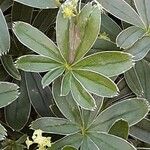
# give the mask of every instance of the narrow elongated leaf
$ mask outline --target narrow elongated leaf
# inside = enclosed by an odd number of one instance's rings
[[[117,121],[111,126],[111,127],[109,131],[109,134],[113,134],[114,135],[122,138],[127,140],[129,131],[129,126],[127,121],[121,119]]]
[[[33,1],[27,0],[15,0],[15,1],[28,6],[42,9],[57,8],[58,2],[54,0],[31,0]]]
[[[0,141],[4,140],[5,138],[5,136],[7,136],[6,130],[0,123]]]
[[[126,49],[132,46],[138,39],[142,38],[142,37],[145,33],[146,32],[142,29],[135,26],[132,26],[124,30],[118,35],[116,40],[117,46],[119,46],[121,48]]]
[[[143,95],[143,91],[144,92],[141,84],[136,70],[135,67],[131,68],[129,71],[125,72],[125,73],[124,76],[125,74],[125,79],[129,87],[132,91],[133,92],[138,96],[141,97]]]
[[[148,119],[143,119],[143,120],[139,122],[139,123],[135,125],[130,128],[130,135],[144,142],[149,143],[150,143],[150,127],[149,129],[150,125],[150,120]]]
[[[61,96],[65,96],[70,92],[71,88],[71,80],[72,76],[71,72],[66,72],[62,79],[61,88]]]
[[[28,121],[31,107],[29,96],[27,90],[26,82],[25,80],[25,76],[23,72],[22,73],[22,79],[19,84],[19,80],[18,83],[20,86],[20,90],[21,94],[19,95],[18,99],[11,104],[5,108],[5,116],[7,123],[12,129],[16,130],[20,130],[24,127],[27,122]]]
[[[20,42],[35,52],[41,55],[43,55],[54,59],[55,60],[59,61],[63,61],[59,51],[55,44],[49,38],[36,28],[27,23],[19,21],[17,22],[15,22],[13,26],[13,31]]]
[[[34,55],[26,55],[19,57],[17,61],[16,62],[17,67],[20,69],[25,70],[23,71],[36,72],[44,72],[49,71],[58,67],[60,67],[61,64],[57,62],[56,61],[44,56]]]
[[[104,133],[99,133],[93,132],[95,133],[90,133],[89,135],[91,139],[97,146],[100,150],[136,150],[136,148],[128,142],[120,138],[110,134]]]
[[[81,124],[82,121],[81,120],[80,110],[78,106],[74,100],[71,95],[71,93],[70,93],[66,96],[60,96],[61,86],[61,81],[62,80],[58,79],[56,81],[55,79],[52,90],[54,99],[57,106],[65,117],[72,122],[75,123],[75,122]]]
[[[71,134],[78,132],[80,129],[77,125],[70,122],[69,120],[62,118],[47,117],[43,117],[41,118],[40,118],[32,122],[31,127],[31,128],[35,130],[40,129],[44,132],[47,133],[62,134],[62,135]]]
[[[51,148],[47,149],[50,150],[59,150],[65,146],[68,145],[72,146],[78,149],[80,147],[82,140],[83,136],[79,133],[75,134],[66,136],[63,138],[53,143]]]
[[[112,97],[118,95],[119,90],[115,84],[112,80],[100,74],[93,72],[85,70],[74,70],[73,73],[75,76],[86,89],[90,92],[99,96],[106,97]]]
[[[0,11],[0,56],[7,53],[9,51],[10,47],[10,37],[6,21],[3,14],[1,8]]]
[[[140,39],[130,48],[125,51],[133,55],[134,57],[132,58],[136,61],[138,61],[142,59],[146,56],[150,49],[150,37],[148,36],[144,36],[144,37]]]
[[[142,28],[144,28],[144,25],[142,21],[134,9],[127,3],[123,0],[98,0],[98,1],[104,8],[105,9],[109,12],[111,13],[120,19],[124,21],[139,27]]]
[[[79,82],[78,80],[73,77],[72,76],[71,85],[71,92],[74,99],[77,103],[77,104],[85,109],[90,110],[94,110],[96,106],[95,104],[95,100],[94,99],[89,92],[85,90],[85,89]]]
[[[63,71],[64,73],[64,68],[60,67],[62,68],[57,68],[53,70],[48,72],[49,73],[46,73],[42,79],[42,83],[43,87],[44,88],[50,84],[57,78],[62,75]]]
[[[39,115],[44,116],[42,117],[54,116],[52,110],[51,112],[51,107],[54,105],[52,93],[49,87],[47,87],[43,89],[42,85],[41,84],[42,77],[37,73],[25,73],[25,77],[27,86],[28,92],[32,105]]]
[[[8,74],[17,80],[21,80],[21,76],[18,70],[14,64],[12,57],[9,55],[5,55],[1,57],[1,60],[4,67]]]
[[[107,132],[110,128],[114,122],[115,122],[119,119],[123,119],[127,121],[129,124],[129,126],[131,126],[135,124],[145,117],[147,115],[149,108],[148,104],[146,100],[141,98],[132,98],[134,99],[125,100],[121,102],[117,103],[106,109],[99,115],[91,126],[92,127],[90,127],[92,131],[98,131]]]
[[[147,28],[149,27],[150,23],[150,19],[149,15],[150,13],[150,1],[148,0],[134,0],[135,5],[140,16],[144,23]]]
[[[96,40],[100,30],[101,18],[101,14],[99,13],[101,13],[98,7],[94,7],[94,5],[89,12],[84,7],[83,10],[82,9],[80,16],[79,14],[79,19],[77,25],[79,28],[81,32],[80,34],[81,34],[80,36],[81,42],[79,46],[76,51],[76,54],[75,61],[79,60],[79,59],[85,55],[90,49]],[[89,14],[88,15],[88,16],[85,15]],[[89,5],[91,5],[90,3]]]
[[[4,107],[8,105],[17,99],[19,95],[18,88],[19,88],[16,84],[5,82],[0,82],[0,108]]]
[[[83,137],[83,141],[80,149],[83,150],[99,150],[99,149],[95,143],[87,136],[86,135]]]
[[[119,25],[112,19],[107,15],[107,14],[103,13],[101,15],[102,18],[100,19],[102,20],[101,23],[101,31],[100,29],[101,33],[105,33],[108,34],[108,38],[109,36],[111,40],[115,42],[117,36],[121,31],[121,29]]]
[[[101,74],[111,77],[122,73],[130,69],[134,64],[134,62],[132,60],[132,56],[129,54],[123,52],[113,51],[108,51],[106,52],[100,52],[86,57],[81,60],[77,63],[73,65],[73,68],[76,69],[85,69],[95,71]]]

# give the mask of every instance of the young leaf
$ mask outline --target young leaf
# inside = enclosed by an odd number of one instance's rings
[[[147,101],[145,99],[139,98],[132,98],[134,99],[125,100],[121,102],[115,104],[111,106],[106,109],[101,113],[99,115],[95,120],[92,125],[91,124],[90,130],[94,131],[98,131],[107,132],[109,130],[113,123],[117,121],[118,119],[122,119],[126,120],[129,124],[129,126],[131,126],[135,124],[145,117],[147,114],[149,110],[149,106]]]
[[[105,9],[109,12],[113,14],[115,16],[124,21],[134,25],[141,28],[145,28],[145,27],[142,21],[139,16],[133,8],[127,3],[123,0],[98,0],[98,1],[102,6]]]
[[[146,56],[150,49],[150,37],[148,36],[144,36],[144,37],[140,39],[130,48],[125,51],[133,55],[134,57],[132,58],[136,61],[138,61],[142,59]]]
[[[12,57],[13,56],[8,55],[4,55],[1,57],[1,61],[5,69],[9,75],[13,77],[13,78],[17,80],[21,80],[21,76],[18,70],[14,64]]]
[[[109,134],[111,134],[122,138],[126,140],[127,140],[129,131],[129,127],[128,122],[122,119],[121,119],[117,121],[111,126],[111,127],[109,131]]]
[[[132,59],[132,55],[131,55],[127,53],[115,51],[108,51],[106,52],[102,52],[96,53],[92,55],[90,55],[84,58],[78,62],[73,65],[73,69],[85,69],[94,71],[99,73],[110,77],[121,74],[122,73],[130,69],[134,64],[133,60]]]
[[[110,134],[104,133],[98,133],[94,132],[92,133],[93,132],[89,133],[89,136],[92,141],[96,144],[99,149],[104,150],[136,150],[136,148],[128,142],[123,139]]]
[[[83,136],[79,133],[77,133],[75,134],[66,136],[63,138],[53,143],[51,148],[48,149],[51,150],[59,150],[63,148],[64,146],[68,145],[73,147],[77,149],[79,148],[82,142],[82,140]]]
[[[5,82],[0,82],[0,108],[4,107],[10,104],[17,99],[19,95],[18,88],[19,88],[16,84]]]
[[[19,84],[20,88],[20,94],[17,100],[12,103],[6,107],[5,108],[5,118],[8,125],[14,130],[18,130],[18,131],[22,129],[26,124],[29,118],[31,108],[30,99],[30,98],[27,91],[27,87],[25,79],[25,76],[23,72],[22,73],[22,79],[19,83],[19,81],[16,82]]]
[[[0,56],[7,53],[9,51],[10,47],[10,37],[6,21],[1,9],[0,10]]]
[[[76,55],[75,60],[76,61],[83,57],[90,49],[96,40],[98,36],[100,30],[101,18],[101,12],[98,7],[93,6],[89,11],[89,8],[87,12],[86,8],[83,8],[80,14],[79,15],[77,25],[77,27],[79,27],[81,33],[80,37],[81,41],[79,46],[76,51]],[[87,4],[87,6],[90,5],[92,4]],[[89,14],[88,15],[88,16],[85,15]]]
[[[59,61],[57,62],[62,62],[63,60],[63,59],[60,54],[59,50],[53,42],[49,38],[36,28],[27,23],[19,21],[13,24],[13,31],[20,42],[35,52],[41,55],[43,55],[47,57],[49,57],[53,59]]]
[[[6,130],[0,123],[0,141],[4,140],[5,138],[5,136],[7,136]]]
[[[112,97],[118,95],[119,90],[115,84],[112,80],[102,75],[95,72],[84,70],[73,70],[73,75],[74,73],[75,79],[76,77],[83,86],[88,91],[99,96],[106,97]]]
[[[37,55],[26,55],[19,57],[17,61],[16,62],[17,68],[21,69],[25,71],[32,72],[44,72],[49,71],[56,68],[61,66],[61,64],[57,62],[56,61],[51,59],[48,57]]]
[[[131,127],[130,130],[130,135],[144,142],[149,143],[150,143],[150,127],[149,129],[150,125],[150,120],[145,118],[146,119],[144,119],[137,124]]]
[[[64,68],[60,67],[62,68],[57,68],[48,72],[49,73],[46,73],[42,79],[42,83],[43,87],[44,88],[50,84],[57,78],[63,74],[64,70]]]
[[[59,3],[60,2],[58,2],[55,0],[31,0],[33,1],[29,0],[15,0],[15,1],[28,6],[37,8],[42,9],[44,9],[57,8],[57,7]]]
[[[72,76],[71,85],[71,92],[74,99],[77,103],[78,105],[85,109],[90,110],[94,110],[96,106],[95,104],[95,100],[94,99],[89,92],[85,90],[85,89],[79,82],[78,80],[73,77]]]
[[[142,29],[135,26],[132,26],[124,30],[118,35],[116,40],[117,46],[119,46],[121,48],[126,49],[131,47],[135,42],[141,38],[142,38],[142,37],[145,33],[146,32]]]
[[[150,10],[150,1],[148,0],[134,0],[135,5],[140,16],[140,17],[144,23],[147,28],[149,28],[150,22],[150,16],[149,18]]]
[[[80,110],[78,106],[74,100],[70,92],[67,96],[60,96],[61,86],[61,81],[62,80],[58,79],[56,80],[55,80],[53,85],[52,87],[52,91],[54,99],[55,102],[57,106],[65,117],[69,120],[74,123],[79,123],[80,125],[82,121],[81,118]]]
[[[77,125],[72,123],[66,119],[62,118],[47,117],[44,117],[40,118],[36,120],[31,123],[31,129],[38,130],[36,129],[40,129],[44,132],[47,133],[62,134],[60,135],[72,134],[78,132],[80,129]]]

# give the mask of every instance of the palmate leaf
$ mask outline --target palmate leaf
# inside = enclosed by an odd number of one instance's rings
[[[135,5],[140,16],[140,17],[144,23],[147,28],[149,28],[150,23],[150,19],[149,15],[150,13],[150,1],[148,0],[139,0],[141,1],[137,0],[134,0]]]
[[[119,119],[122,119],[126,120],[129,124],[129,126],[131,126],[135,124],[145,117],[147,114],[149,110],[149,106],[147,101],[145,99],[139,98],[132,98],[134,99],[125,100],[121,102],[117,103],[106,109],[101,113],[99,115],[95,120],[91,126],[90,127],[90,131],[108,132],[108,131],[114,122],[115,122]]]
[[[49,71],[56,68],[61,66],[62,64],[59,63],[54,60],[53,60],[48,57],[39,55],[26,55],[19,57],[19,58],[16,62],[17,68],[21,69],[25,71],[32,72],[44,72]]]
[[[137,149],[128,142],[124,140],[123,139],[110,134],[104,133],[94,132],[90,132],[89,135],[90,139],[95,143],[100,150],[135,150]]]
[[[28,6],[42,9],[57,8],[58,2],[54,0],[31,0],[33,1],[27,0],[15,0],[15,1]]]
[[[10,104],[17,99],[19,95],[18,88],[19,88],[16,84],[5,82],[0,82],[0,108],[4,107]]]
[[[109,12],[113,14],[115,16],[124,21],[134,25],[141,28],[145,28],[145,27],[142,21],[139,16],[133,8],[127,3],[123,0],[98,0],[98,1],[102,6],[105,9]]]
[[[102,75],[95,72],[84,70],[73,70],[73,73],[76,79],[78,79],[78,80],[87,90],[88,91],[99,96],[106,97],[112,97],[118,95],[119,90],[113,81],[105,76]]]
[[[6,21],[1,9],[0,10],[0,56],[7,53],[9,51],[10,47],[10,37]]]
[[[13,24],[13,31],[16,36],[20,42],[35,52],[41,55],[43,55],[50,58],[58,61],[59,62],[64,62],[64,61],[60,53],[58,48],[57,47],[53,42],[53,41],[49,39],[49,38],[36,28],[27,23],[19,21]]]
[[[47,117],[43,117],[41,118],[40,118],[36,120],[31,123],[31,128],[35,130],[40,129],[44,132],[48,133],[52,133],[64,135],[71,134],[79,132],[80,128],[77,124],[74,124],[68,120],[63,118]]]
[[[94,71],[99,73],[110,77],[121,74],[122,73],[130,69],[134,64],[133,60],[132,59],[132,55],[131,55],[127,53],[115,51],[108,51],[106,52],[102,52],[96,53],[92,55],[90,55],[82,59],[78,62],[73,65],[73,69],[85,69]]]
[[[116,42],[118,47],[119,46],[121,48],[126,49],[131,47],[138,39],[142,38],[142,37],[145,33],[146,32],[142,29],[135,26],[132,26],[126,29],[121,32],[120,33],[117,37]]]

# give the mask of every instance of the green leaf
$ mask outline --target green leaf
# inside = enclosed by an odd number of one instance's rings
[[[147,101],[145,99],[139,98],[134,98],[126,100],[125,100],[121,102],[115,104],[111,106],[106,109],[100,114],[99,115],[93,123],[90,128],[90,130],[94,131],[98,131],[107,132],[114,123],[115,122],[120,119],[122,119],[126,120],[129,124],[129,126],[131,126],[135,124],[145,117],[147,114],[149,110],[149,106]]]
[[[49,73],[46,73],[42,79],[42,83],[43,87],[44,88],[50,84],[57,78],[63,74],[64,70],[64,68],[60,67],[58,68],[57,68],[48,72]]]
[[[54,105],[54,103],[52,93],[50,88],[49,87],[45,87],[44,90],[41,84],[42,76],[41,78],[40,74],[36,73],[25,73],[25,77],[28,91],[28,95],[29,95],[31,102],[32,105],[38,114],[45,117],[53,116],[53,111],[52,113],[51,107],[55,106]]]
[[[150,127],[149,129],[150,125],[150,120],[145,118],[146,119],[144,119],[137,124],[131,127],[130,130],[130,135],[140,140],[141,141],[145,142],[150,144]]]
[[[132,56],[130,54],[122,52],[114,51],[108,51],[106,52],[101,52],[90,55],[84,58],[75,64],[73,65],[73,69],[85,69],[95,71],[99,73],[110,77],[121,74],[122,73],[130,69],[134,64],[134,62],[132,60]]]
[[[77,150],[77,149],[71,146],[66,146],[61,150]]]
[[[27,87],[25,79],[25,76],[23,72],[22,73],[22,81],[21,79],[20,84],[18,80],[17,83],[18,83],[20,87],[20,92],[21,92],[17,100],[12,103],[6,107],[5,108],[5,116],[7,124],[14,130],[18,130],[18,131],[22,129],[26,124],[29,118],[31,108],[30,99],[27,91]]]
[[[63,118],[45,117],[41,117],[43,118],[40,118],[36,120],[31,123],[31,128],[35,130],[40,129],[44,132],[47,133],[51,133],[64,135],[71,134],[78,132],[80,129],[77,125],[72,123],[68,120]]]
[[[27,23],[19,21],[13,24],[13,31],[20,42],[35,52],[41,55],[43,55],[47,57],[49,57],[60,62],[64,61],[63,60],[60,54],[59,50],[53,42],[49,38],[36,28]]]
[[[17,68],[18,68],[25,71],[32,72],[44,72],[49,71],[58,67],[60,67],[60,65],[63,65],[59,63],[54,60],[53,60],[48,57],[37,55],[25,55],[20,57],[19,57],[17,61],[16,62]]]
[[[7,136],[6,130],[0,123],[0,141],[4,140],[5,138],[5,136]]]
[[[97,38],[100,30],[101,18],[101,14],[99,8],[94,6],[89,6],[92,4],[86,4],[88,5],[84,7],[78,17],[77,27],[79,27],[81,33],[80,34],[80,39],[81,41],[79,46],[76,50],[76,54],[75,61],[79,60],[81,58],[90,50]],[[90,7],[90,9],[86,9],[89,7]]]
[[[4,107],[10,104],[17,99],[19,95],[18,88],[19,88],[16,84],[5,82],[0,82],[0,108]]]
[[[121,119],[117,121],[111,126],[111,127],[109,131],[109,134],[111,134],[122,138],[126,140],[127,140],[129,131],[129,127],[128,122],[122,119]]]
[[[144,37],[140,39],[130,48],[125,51],[133,55],[134,57],[132,58],[136,61],[138,61],[142,59],[146,56],[150,49],[150,37],[148,36],[144,36]]]
[[[101,33],[105,33],[108,34],[108,38],[109,36],[111,40],[115,42],[117,36],[121,31],[121,29],[119,25],[112,19],[107,15],[108,14],[103,13],[101,15],[102,18],[100,19],[102,20],[101,23]]]
[[[99,150],[99,149],[95,143],[87,136],[85,135],[83,138],[83,142],[82,142],[80,150]]]
[[[96,106],[95,104],[95,100],[94,99],[88,91],[86,91],[86,90],[79,82],[76,78],[72,77],[71,84],[71,91],[73,98],[79,106],[80,106],[85,109],[90,110],[94,110]]]
[[[7,55],[5,55],[1,57],[1,61],[5,69],[9,75],[13,77],[13,78],[17,80],[21,80],[21,76],[18,70],[14,64],[12,57],[13,56]]]
[[[92,141],[96,144],[99,149],[104,150],[136,150],[136,148],[128,142],[123,139],[120,138],[110,134],[104,133],[98,133],[94,132],[92,133],[93,132],[89,133],[89,135]]]
[[[113,14],[115,16],[124,21],[134,25],[141,28],[145,28],[143,23],[139,16],[133,8],[123,0],[98,0],[98,1],[102,6],[103,7],[109,12]]]
[[[124,30],[118,35],[116,40],[117,46],[119,46],[121,48],[126,49],[132,47],[130,46],[134,46],[132,45],[141,38],[142,38],[142,37],[145,33],[146,32],[142,29],[135,26],[132,26]]]
[[[70,71],[69,71],[65,73],[62,79],[61,88],[60,96],[61,94],[61,96],[65,96],[70,92],[71,88],[71,81],[72,75]]]
[[[150,1],[148,0],[134,0],[135,5],[140,16],[140,17],[144,23],[147,28],[149,28],[150,22],[150,16],[149,18],[150,10]]]
[[[55,102],[57,106],[65,117],[69,120],[74,123],[79,123],[80,125],[82,121],[81,120],[80,110],[78,106],[74,100],[70,92],[67,96],[60,96],[61,86],[61,81],[62,80],[58,79],[56,80],[55,80],[53,85],[52,87],[52,91],[54,99]]]
[[[10,47],[10,37],[6,21],[3,14],[1,8],[0,10],[0,34],[1,32],[0,39],[0,56],[7,53],[9,51]]]
[[[90,92],[99,96],[106,97],[112,97],[118,95],[119,90],[115,84],[112,80],[102,75],[95,72],[84,70],[73,70],[73,73],[76,79],[78,79],[78,80],[86,90]]]
[[[127,84],[132,91],[133,92],[138,96],[141,97],[143,95],[143,91],[144,92],[141,84],[136,70],[135,67],[131,68],[129,71],[125,72],[125,73],[124,76],[125,74],[125,79],[127,83]],[[141,69],[143,69],[142,67]]]
[[[11,6],[13,2],[12,0],[0,0],[0,8],[3,12],[6,11],[10,6],[11,8]]]
[[[33,1],[27,0],[15,0],[15,1],[28,6],[37,8],[44,9],[57,8],[58,2],[54,0],[31,0]]]
[[[80,134],[79,133],[75,134],[66,136],[63,138],[53,143],[51,148],[48,148],[48,150],[59,150],[65,146],[68,145],[73,147],[77,149],[80,147],[82,140],[83,136]]]

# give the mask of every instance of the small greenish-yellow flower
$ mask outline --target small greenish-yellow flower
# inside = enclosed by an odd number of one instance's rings
[[[45,150],[48,148],[46,147],[51,147],[51,137],[43,137],[42,134],[42,130],[38,129],[39,130],[35,130],[32,137],[32,141],[28,139],[30,138],[27,138],[26,143],[28,150],[31,144],[32,145],[34,143],[38,144],[38,149],[36,150]]]

